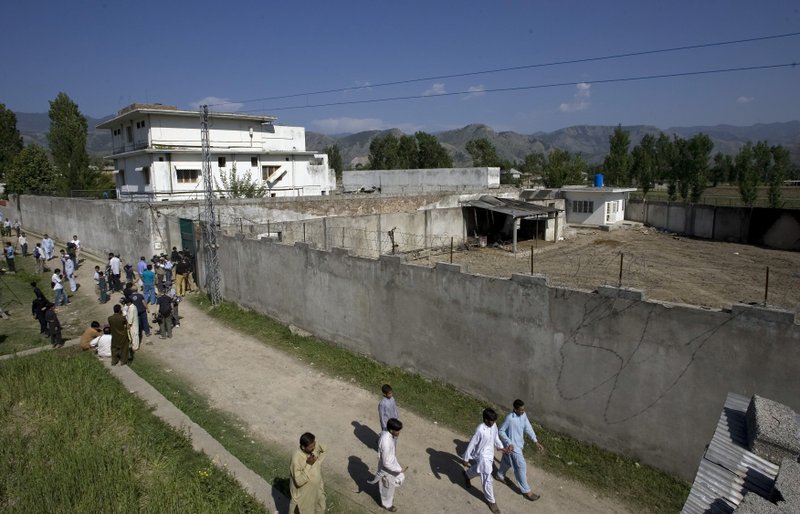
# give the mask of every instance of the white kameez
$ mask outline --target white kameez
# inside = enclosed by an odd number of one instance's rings
[[[475,461],[466,472],[470,479],[480,474],[485,499],[491,504],[495,503],[493,491],[493,486],[492,473],[495,449],[499,450],[504,448],[500,439],[498,429],[495,422],[490,428],[485,423],[481,423],[476,430],[463,457],[464,462]]]
[[[132,304],[127,306],[125,314],[128,325],[128,332],[130,340],[131,349],[134,351],[138,351],[140,344],[140,334],[137,308]]]
[[[379,453],[378,470],[374,478],[367,483],[373,484],[378,482],[382,506],[389,510],[393,505],[393,499],[396,488],[402,485],[405,477],[401,466],[397,460],[396,455],[396,441],[394,436],[388,431],[383,431],[380,435],[378,444],[379,448]]]

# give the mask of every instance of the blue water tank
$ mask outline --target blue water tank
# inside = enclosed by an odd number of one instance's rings
[[[604,175],[599,173],[594,175],[594,187],[604,187]]]

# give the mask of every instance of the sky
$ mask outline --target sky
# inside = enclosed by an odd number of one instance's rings
[[[578,125],[652,125],[664,129],[677,126],[771,123],[800,119],[800,66],[650,79],[640,77],[800,63],[800,2],[784,0],[604,1],[462,0],[458,2],[403,0],[277,2],[267,0],[230,2],[143,0],[135,2],[49,1],[5,3],[0,24],[0,102],[15,112],[46,112],[59,91],[68,94],[84,114],[99,119],[135,102],[160,103],[193,110],[206,103],[212,111],[243,112],[278,116],[278,124],[303,126],[310,131],[337,134],[388,128],[435,133],[477,123],[528,134]],[[609,59],[602,57],[789,34],[797,35],[751,42]]]

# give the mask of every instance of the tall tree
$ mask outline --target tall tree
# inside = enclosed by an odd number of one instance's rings
[[[748,207],[752,207],[757,197],[757,190],[759,182],[759,175],[755,165],[753,147],[749,141],[740,150],[735,159],[735,164],[739,191],[742,202]]]
[[[26,193],[49,194],[54,191],[56,182],[54,170],[48,159],[46,152],[40,145],[31,144],[18,153],[13,162],[7,167],[5,179],[6,183],[6,191],[13,193]]]
[[[334,169],[337,181],[340,181],[342,177],[343,167],[343,160],[340,151],[339,146],[336,144],[326,147],[325,152],[328,156],[329,166]]]
[[[558,188],[570,184],[576,184],[583,183],[587,167],[580,155],[573,155],[567,151],[559,149],[554,149],[547,157],[544,163],[542,175],[544,186],[550,188]]]
[[[391,134],[388,134],[382,137],[377,137],[373,139],[370,145],[369,164],[370,169],[381,170],[397,169],[399,142],[398,138]]]
[[[47,138],[55,166],[63,181],[64,190],[79,189],[87,189],[93,178],[88,166],[89,160],[86,148],[87,132],[88,128],[86,119],[80,112],[77,105],[62,91],[50,104],[49,115],[51,123]]]
[[[403,134],[399,139],[397,157],[397,162],[394,169],[414,169],[418,167],[418,152],[417,139],[413,136]]]
[[[624,130],[619,125],[609,137],[610,150],[604,161],[603,166],[607,180],[611,185],[622,186],[630,185],[630,175],[631,157],[628,151],[630,144],[630,139],[629,132]]]
[[[16,116],[14,112],[6,108],[5,104],[0,104],[0,181],[5,176],[5,172],[10,165],[23,148],[23,141],[16,125]]]
[[[660,182],[666,181],[668,184],[668,196],[670,201],[674,201],[677,196],[677,187],[673,171],[673,166],[675,159],[675,147],[672,140],[666,134],[661,132],[656,142],[656,152],[655,175],[656,180]]]
[[[634,148],[631,155],[631,176],[642,190],[645,197],[652,188],[655,174],[656,160],[656,140],[654,136],[650,134],[646,134],[642,139],[639,145]]]
[[[753,148],[753,160],[754,166],[759,178],[760,182],[767,183],[773,167],[773,157],[771,149],[766,141],[758,141]]]
[[[725,182],[734,182],[734,169],[732,156],[723,154],[721,152],[717,152],[714,156],[713,161],[713,165],[710,172],[712,183],[712,187],[715,187],[719,184]]]
[[[418,130],[415,135],[417,142],[418,153],[417,164],[418,168],[450,168],[454,166],[451,157],[435,136]]]
[[[674,136],[673,145],[674,151],[672,167],[672,179],[671,184],[674,184],[677,193],[682,199],[685,202],[689,200],[693,161],[688,142],[684,139],[676,135]]]
[[[788,172],[789,167],[791,164],[790,154],[788,150],[780,145],[771,147],[773,162],[772,169],[767,182],[769,186],[768,193],[768,199],[770,207],[777,208],[781,207],[781,197],[783,182]]]
[[[492,143],[486,138],[472,139],[466,145],[466,150],[472,158],[474,167],[493,167],[501,165],[497,154],[496,149]]]
[[[689,179],[690,195],[692,202],[698,202],[707,186],[710,154],[713,149],[713,143],[708,135],[700,133],[692,137],[688,142],[688,150],[691,158],[690,165],[690,174]]]

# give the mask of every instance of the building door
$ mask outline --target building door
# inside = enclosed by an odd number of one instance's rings
[[[196,242],[194,234],[194,224],[192,219],[179,218],[179,225],[182,249],[190,251],[192,255],[196,257]]]

